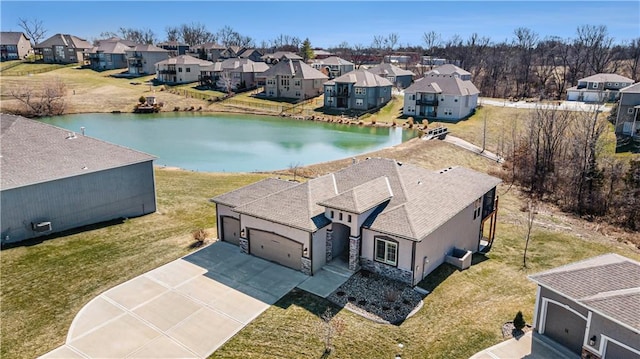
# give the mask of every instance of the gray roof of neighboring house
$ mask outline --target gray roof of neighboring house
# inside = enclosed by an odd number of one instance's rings
[[[193,64],[204,66],[209,66],[214,64],[210,61],[202,60],[189,55],[180,55],[175,57],[160,61],[154,65],[195,65]]]
[[[458,77],[453,75],[439,75],[431,74],[415,81],[412,85],[405,89],[405,93],[414,93],[418,92],[431,93],[441,93],[451,95],[464,95],[462,96],[478,94],[480,92],[471,81],[466,80],[462,80]]]
[[[262,56],[262,52],[256,49],[251,48],[248,48],[244,49],[239,53],[238,54],[239,57],[243,58],[251,56],[253,53],[257,53],[258,55]]]
[[[0,44],[5,45],[9,44],[14,45],[18,44],[19,40],[23,35],[29,42],[29,38],[22,32],[0,32]]]
[[[223,50],[227,48],[217,43],[211,42],[207,42],[202,44],[200,44],[192,47],[195,49],[199,49],[208,50],[214,49]]]
[[[592,310],[617,321],[634,329],[640,331],[640,281],[640,263],[616,254],[610,253],[563,266],[529,276],[530,279],[542,286],[558,293]]]
[[[97,40],[96,42],[98,46],[102,45],[103,43],[114,42],[119,42],[129,47],[134,47],[138,45],[136,42],[124,39],[119,38],[119,37],[114,36],[106,39]]]
[[[336,56],[332,56],[324,59],[313,60],[314,64],[330,65],[337,66],[349,65],[353,65],[355,64],[339,57]]]
[[[218,72],[226,70],[231,71],[236,71],[244,73],[261,73],[269,69],[269,67],[266,63],[262,62],[255,62],[249,59],[245,58],[230,58],[232,59],[227,59],[221,62],[216,62],[201,70],[208,71]]]
[[[376,87],[393,86],[393,84],[387,79],[372,73],[367,70],[359,69],[360,70],[355,70],[338,77],[332,80],[325,82],[324,85],[332,85],[336,83],[353,83],[357,87]]]
[[[85,174],[152,160],[156,158],[151,155],[76,133],[75,137],[69,138],[70,131],[37,121],[17,116],[1,114],[0,151],[2,175],[0,189],[5,190]]]
[[[373,230],[418,241],[423,238],[500,183],[500,179],[464,168],[455,168],[440,173],[388,159],[374,158],[357,163],[334,173],[313,179],[305,183],[295,185],[282,190],[278,188],[269,195],[267,190],[260,191],[261,198],[247,201],[241,206],[235,208],[237,212],[312,232],[323,227],[330,222],[324,215],[325,206],[355,213],[362,213],[379,205],[383,206],[377,216],[365,225]],[[223,194],[213,200],[217,202],[225,199]]]
[[[378,75],[383,75],[388,76],[386,75],[399,76],[414,76],[414,73],[410,71],[402,69],[398,67],[388,63],[382,63],[368,69],[368,71]]]
[[[67,34],[59,34],[59,33],[52,36],[46,40],[38,44],[36,44],[35,48],[50,48],[54,46],[65,46],[70,48],[83,49],[91,49],[93,46],[88,42],[73,35]]]
[[[329,79],[326,75],[308,65],[300,60],[285,60],[279,62],[261,74],[261,77],[269,77],[281,75],[289,75],[295,78],[310,79]]]
[[[243,205],[277,192],[297,185],[299,183],[271,178],[267,178],[249,185],[215,197],[210,200],[216,203],[226,205],[230,207],[235,207]]]
[[[158,47],[166,46],[171,47],[179,47],[179,46],[183,47],[187,46],[186,47],[190,46],[188,44],[182,43],[178,41],[167,41],[157,44]]]
[[[100,42],[99,46],[92,48],[91,53],[95,53],[100,52],[110,54],[125,54],[125,50],[130,50],[130,47],[120,42]]]
[[[459,67],[452,64],[446,64],[437,67],[427,72],[426,74],[446,75],[452,75],[456,74],[460,76],[467,75],[471,75],[471,73]]]
[[[640,93],[640,82],[639,81],[638,83],[628,86],[619,90],[620,93]]]
[[[134,52],[132,51],[139,52],[169,52],[169,50],[163,49],[151,44],[139,44],[141,45],[137,45],[129,50],[126,51]]]
[[[263,55],[262,58],[263,60],[268,59],[280,59],[284,58],[292,60],[300,60],[304,59],[300,56],[292,52],[283,51],[279,51],[277,52]]]
[[[580,82],[596,82],[601,83],[612,82],[633,83],[633,80],[617,74],[609,73],[599,73],[594,75],[583,78],[578,80]]]

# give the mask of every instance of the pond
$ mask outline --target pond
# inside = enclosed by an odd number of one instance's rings
[[[226,114],[178,113],[162,113],[158,114],[85,114],[60,116],[42,119],[41,121],[79,133],[84,126],[86,135],[148,153],[158,157],[154,164],[206,172],[243,172],[276,170],[345,158],[395,145],[415,137],[417,133],[399,128],[380,128],[288,119],[279,117]]]

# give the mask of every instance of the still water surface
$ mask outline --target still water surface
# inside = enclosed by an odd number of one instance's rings
[[[47,123],[80,133],[81,127],[85,127],[85,134],[100,139],[148,153],[158,157],[154,164],[178,167],[191,170],[213,172],[243,172],[285,169],[295,165],[304,165],[344,158],[398,144],[415,136],[415,132],[399,129],[362,127],[320,122],[292,120],[278,117],[225,114],[220,115],[185,113],[162,113],[158,114],[89,114],[58,116],[41,120]]]

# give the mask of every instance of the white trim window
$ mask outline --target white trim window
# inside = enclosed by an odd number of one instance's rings
[[[363,99],[356,99],[355,103],[357,107],[358,106],[363,106],[364,102],[363,103]]]
[[[474,221],[477,217],[481,216],[480,215],[482,201],[482,198],[478,198],[474,203],[474,213],[473,217]]]
[[[355,87],[355,94],[358,95],[365,95],[366,93],[366,88],[362,87]]]
[[[397,265],[398,243],[393,241],[381,238],[375,238],[375,252],[374,256],[376,261],[395,266]]]

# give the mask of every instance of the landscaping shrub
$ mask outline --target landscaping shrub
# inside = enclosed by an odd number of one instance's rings
[[[514,326],[516,330],[522,330],[525,326],[526,324],[524,320],[523,315],[521,311],[518,311],[513,321]]]

